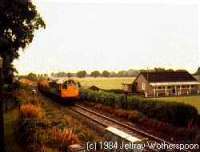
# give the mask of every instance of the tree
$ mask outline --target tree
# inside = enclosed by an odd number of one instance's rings
[[[33,80],[37,80],[37,75],[33,73],[29,73],[27,76],[27,79],[35,81]]]
[[[102,72],[102,76],[107,77],[111,76],[110,75],[110,72],[105,70]]]
[[[0,3],[0,54],[3,58],[4,60],[3,69],[4,79],[4,83],[12,83],[13,74],[15,70],[15,69],[12,64],[12,63],[14,59],[19,57],[19,51],[20,49],[24,49],[26,46],[32,42],[34,35],[34,31],[39,29],[40,28],[45,28],[45,24],[41,17],[38,13],[36,9],[36,6],[29,0],[1,0]]]
[[[84,70],[82,71],[78,71],[76,75],[78,76],[76,77],[82,78],[86,76],[87,74],[88,73]]]
[[[123,70],[121,71],[120,71],[116,74],[120,77],[124,77],[128,75],[127,72],[128,71]]]
[[[101,75],[99,71],[93,71],[92,73],[91,71],[91,76],[96,78],[97,77]]]
[[[200,67],[198,67],[197,72],[196,70],[195,75],[200,75]]]
[[[133,69],[129,69],[127,72],[127,76],[132,77],[136,77],[137,76],[139,72],[138,71]]]
[[[48,74],[38,74],[37,76],[37,80],[41,80],[48,79]]]
[[[72,77],[72,73],[68,72],[67,75],[68,78]]]
[[[50,77],[54,77],[55,75],[55,73],[53,71],[50,75],[52,76]]]
[[[116,77],[117,76],[116,72],[112,71],[110,73],[110,77]]]
[[[3,59],[3,84],[7,83],[8,84],[12,84],[13,80],[13,76],[15,71],[15,69],[12,63],[14,59],[18,58],[19,56],[19,51],[20,49],[24,49],[26,46],[32,42],[34,35],[34,31],[39,29],[40,28],[45,28],[45,24],[41,17],[38,13],[36,9],[36,6],[29,0],[1,0],[0,3],[0,55]],[[4,142],[3,138],[4,136],[4,132],[3,127],[4,129],[3,119],[1,119],[0,124],[0,151],[3,152],[4,150]],[[2,103],[0,106],[1,111],[0,112],[1,117],[3,118]]]
[[[155,67],[154,70],[156,72],[163,72],[167,70],[164,68],[159,67]]]
[[[67,77],[69,75],[67,73],[63,72],[59,72],[55,74],[57,78],[58,77]]]

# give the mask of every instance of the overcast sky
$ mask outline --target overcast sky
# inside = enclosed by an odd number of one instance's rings
[[[22,52],[20,58],[14,62],[19,73],[23,74],[31,72],[42,73],[48,73],[62,71],[91,70],[122,70],[158,67],[171,68],[183,68],[193,72],[200,66],[199,53],[199,46],[200,42],[198,38],[199,33],[198,26],[200,16],[198,10],[199,4],[194,1],[194,3],[187,1],[189,3],[179,3],[179,0],[167,3],[161,3],[157,1],[148,2],[136,0],[134,2],[128,1],[113,0],[101,2],[96,0],[94,1],[82,0],[67,1],[61,0],[41,0],[36,2],[39,12],[46,22],[47,28],[38,32],[37,33],[32,44]]]

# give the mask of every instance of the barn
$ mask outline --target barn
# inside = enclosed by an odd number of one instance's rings
[[[186,71],[147,71],[143,72],[140,72],[138,76],[136,78],[133,84],[134,91],[139,94],[142,94],[146,96],[144,97],[151,97],[170,96],[175,96],[188,95],[199,94],[200,92],[200,82],[197,81],[191,74]]]

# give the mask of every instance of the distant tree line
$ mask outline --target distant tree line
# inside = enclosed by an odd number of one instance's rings
[[[116,71],[118,72],[105,70],[101,71],[95,70],[91,72],[90,73],[85,70],[81,70],[76,72],[77,73],[67,72],[63,72],[51,73],[50,77],[77,77],[81,78],[88,77],[95,77],[93,78],[100,77],[135,77],[141,72],[150,71],[148,72],[155,71],[159,72],[166,71],[176,71],[172,69],[168,69],[157,67],[153,69],[146,69],[136,70],[132,69],[126,70]],[[22,76],[19,77],[24,78],[28,78],[30,80],[38,80],[43,79],[48,77],[48,74],[39,74],[29,73],[29,74]],[[195,71],[195,74],[200,74],[200,69],[199,67],[196,73]],[[186,71],[183,69],[178,69],[180,70],[175,70],[178,71]]]
[[[155,71],[159,72],[164,71],[176,71],[172,69],[167,69],[159,67],[157,67],[153,69],[148,69],[148,70],[146,69],[136,70],[132,69],[126,70],[117,71],[119,72],[105,70],[101,71],[95,70],[89,73],[85,70],[82,70],[75,73],[60,72],[56,73],[51,73],[51,76],[54,77],[77,77],[81,78],[88,77],[136,77],[140,72],[149,71]],[[175,70],[178,71],[186,71],[183,69],[178,69],[180,70]]]
[[[46,79],[48,78],[48,74],[37,74],[30,72],[32,73],[30,73],[26,75],[22,75],[18,77],[20,78],[24,78],[34,81],[45,79]]]
[[[95,70],[91,72],[90,73],[85,70],[82,70],[75,73],[64,72],[52,73],[51,74],[52,77],[77,77],[81,78],[88,77],[134,77],[138,75],[139,71],[137,70],[129,69],[131,70],[125,70],[116,72],[112,71],[105,70],[101,71]]]

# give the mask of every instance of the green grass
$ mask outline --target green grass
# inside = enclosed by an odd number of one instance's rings
[[[15,132],[14,132],[16,127],[15,126],[16,124],[15,123],[18,117],[18,109],[13,109],[15,110],[12,110],[4,114],[4,120],[5,142],[6,147],[5,145],[5,147],[7,152],[24,152],[23,148],[17,143],[17,139],[15,137]]]
[[[188,104],[189,104],[197,108],[197,109],[200,114],[200,96],[198,95],[194,96],[188,96],[174,97],[167,97],[153,98],[152,99],[160,100],[168,102],[174,101],[178,102],[182,102]]]
[[[135,78],[133,77],[128,77],[126,78],[76,78],[76,80],[78,80],[81,84],[81,85],[85,87],[89,87],[93,85],[94,85],[102,89],[122,89],[122,83],[131,83],[133,82]]]

